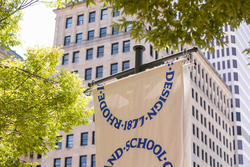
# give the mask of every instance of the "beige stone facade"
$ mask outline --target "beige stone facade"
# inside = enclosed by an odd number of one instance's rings
[[[97,67],[103,67],[102,72],[102,77],[110,76],[112,70],[110,65],[117,63],[118,67],[117,73],[123,71],[123,62],[129,62],[129,67],[134,68],[134,55],[133,46],[137,44],[130,37],[129,32],[122,31],[117,34],[112,34],[112,29],[110,26],[113,21],[117,20],[119,16],[114,17],[112,9],[107,9],[107,15],[102,15],[103,8],[101,2],[88,8],[82,3],[70,8],[55,10],[56,15],[56,23],[54,43],[57,46],[63,46],[64,50],[64,54],[62,57],[60,68],[78,73],[85,83],[95,80],[97,75]],[[192,122],[190,122],[192,141],[190,145],[192,152],[192,164],[187,164],[187,167],[204,167],[209,166],[224,167],[231,166],[233,157],[232,144],[233,139],[232,132],[232,126],[230,120],[230,108],[229,101],[231,94],[227,87],[203,56],[199,53],[193,53],[193,59],[196,65],[185,66],[185,73],[191,85],[190,95],[188,97],[190,102],[185,106],[185,110],[193,114]],[[67,157],[71,157],[71,166],[76,167],[80,166],[80,156],[86,156],[87,160],[86,167],[94,167],[95,144],[94,143],[94,123],[87,126],[74,127],[70,134],[61,133],[62,138],[62,148],[49,152],[47,155],[37,159],[37,155],[35,155],[29,160],[38,161],[42,167],[49,167],[56,166],[56,161],[62,167],[66,166],[65,162]],[[172,50],[165,50],[161,51],[157,58],[156,51],[152,50],[152,45],[141,42],[140,44],[144,45],[146,49],[144,52],[143,63],[146,63],[170,54],[175,52]],[[88,134],[88,140],[87,145],[81,146],[82,133]],[[73,146],[67,148],[67,135],[73,135]],[[112,44],[118,43],[118,52],[112,55]],[[106,27],[106,37],[100,37],[100,29]],[[88,40],[88,32],[94,30],[94,40]],[[104,47],[104,55],[98,57],[98,47]],[[95,21],[89,23],[91,12],[95,12]],[[129,48],[124,49],[123,43],[130,40]],[[70,43],[65,45],[65,36],[70,36]],[[82,34],[82,40],[77,40],[76,34]],[[88,49],[92,50],[92,56],[87,57]],[[91,68],[91,75],[85,71]],[[76,52],[79,56],[72,58]]]

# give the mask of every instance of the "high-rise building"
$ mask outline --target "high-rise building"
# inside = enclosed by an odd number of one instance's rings
[[[56,23],[54,44],[58,46],[63,46],[64,51],[59,68],[63,68],[79,75],[85,83],[111,75],[133,67],[135,60],[133,48],[135,41],[130,38],[129,27],[119,32],[114,28],[110,27],[112,21],[117,20],[120,16],[120,11],[113,10],[109,8],[103,8],[103,3],[98,3],[87,8],[84,2],[74,6],[73,8],[69,7],[55,10],[56,16]],[[189,103],[185,108],[186,111],[192,113],[192,118],[190,124],[190,135],[192,135],[192,143],[190,143],[190,151],[192,151],[192,164],[187,164],[187,166],[198,167],[203,167],[207,166],[220,167],[233,166],[233,137],[232,132],[230,100],[231,96],[231,92],[219,76],[206,59],[198,52],[192,54],[194,66],[193,67],[186,65],[184,69],[190,85]],[[48,153],[47,157],[39,155],[31,155],[30,161],[38,161],[42,167],[63,167],[61,166],[70,167],[95,167],[95,136],[94,123],[86,126],[74,127],[70,134],[62,133],[58,136],[64,139],[57,143],[58,147],[57,149]],[[140,43],[145,46],[146,50],[144,51],[143,64],[174,53],[174,50],[167,49],[159,53],[154,50],[152,45],[143,43],[143,41]]]
[[[247,48],[249,48],[250,36],[250,26],[243,22],[237,30],[235,30],[229,26],[224,26],[223,30],[225,33],[225,41],[229,43],[224,47],[219,47],[215,39],[212,44],[216,50],[212,53],[208,51],[203,53],[211,63],[229,87],[233,94],[232,99],[232,120],[234,123],[233,132],[235,136],[234,141],[234,148],[235,152],[234,159],[234,164],[238,167],[248,167],[250,163],[250,102],[250,98],[249,94],[250,90],[250,66],[247,64],[250,62],[248,54],[242,52]]]

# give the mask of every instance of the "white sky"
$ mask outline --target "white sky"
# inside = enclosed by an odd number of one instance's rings
[[[23,56],[26,51],[27,47],[32,47],[37,45],[42,46],[52,46],[53,44],[54,35],[55,27],[55,15],[52,8],[49,8],[44,5],[45,4],[39,3],[38,4],[31,6],[27,8],[23,11],[24,13],[23,19],[20,23],[20,25],[21,29],[19,33],[21,41],[22,44],[20,46],[12,48],[14,50],[20,55]]]

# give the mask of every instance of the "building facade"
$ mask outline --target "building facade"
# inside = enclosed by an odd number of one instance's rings
[[[100,2],[87,8],[83,2],[72,7],[55,10],[56,16],[56,23],[54,43],[57,46],[63,46],[64,52],[61,59],[61,63],[59,67],[79,75],[85,83],[111,75],[122,71],[134,67],[135,58],[133,48],[137,44],[134,40],[130,38],[129,27],[119,32],[114,28],[110,27],[113,21],[118,20],[120,16],[120,11],[116,11],[108,8],[104,8]],[[232,132],[230,101],[231,93],[217,73],[200,53],[193,53],[194,66],[186,66],[185,69],[191,89],[189,97],[190,101],[189,105],[184,107],[188,112],[192,112],[192,120],[190,123],[190,135],[192,135],[192,143],[190,143],[190,149],[192,152],[192,163],[186,166],[201,167],[207,166],[218,167],[222,167],[233,166],[233,137]],[[32,155],[29,159],[32,161],[41,163],[37,166],[48,167],[95,167],[95,138],[94,117],[92,117],[93,123],[86,126],[74,127],[69,134],[63,133],[59,134],[63,141],[57,142],[58,148],[48,153],[47,157],[43,155]],[[141,43],[145,48],[143,59],[143,64],[173,53],[176,51],[167,48],[159,53],[154,50],[152,45],[146,44],[142,41]]]
[[[232,99],[232,120],[234,123],[233,132],[235,136],[234,143],[234,148],[235,152],[234,159],[234,165],[241,167],[248,167],[250,163],[250,102],[250,98],[249,94],[250,90],[250,66],[247,64],[250,62],[249,57],[250,55],[242,52],[247,48],[249,48],[250,34],[250,26],[243,22],[237,30],[235,30],[229,26],[224,26],[223,30],[225,33],[225,41],[229,43],[223,48],[218,46],[216,40],[211,42],[215,49],[215,52],[210,52],[208,51],[203,53],[222,77],[224,81],[229,87],[233,94]]]

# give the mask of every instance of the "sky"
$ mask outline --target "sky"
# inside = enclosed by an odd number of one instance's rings
[[[27,47],[40,46],[52,46],[53,44],[54,35],[55,27],[55,15],[52,8],[49,8],[44,5],[45,4],[39,3],[22,10],[24,14],[23,19],[20,23],[20,25],[21,29],[19,33],[22,45],[12,48],[12,50],[16,51],[19,55],[23,56],[26,51]]]

